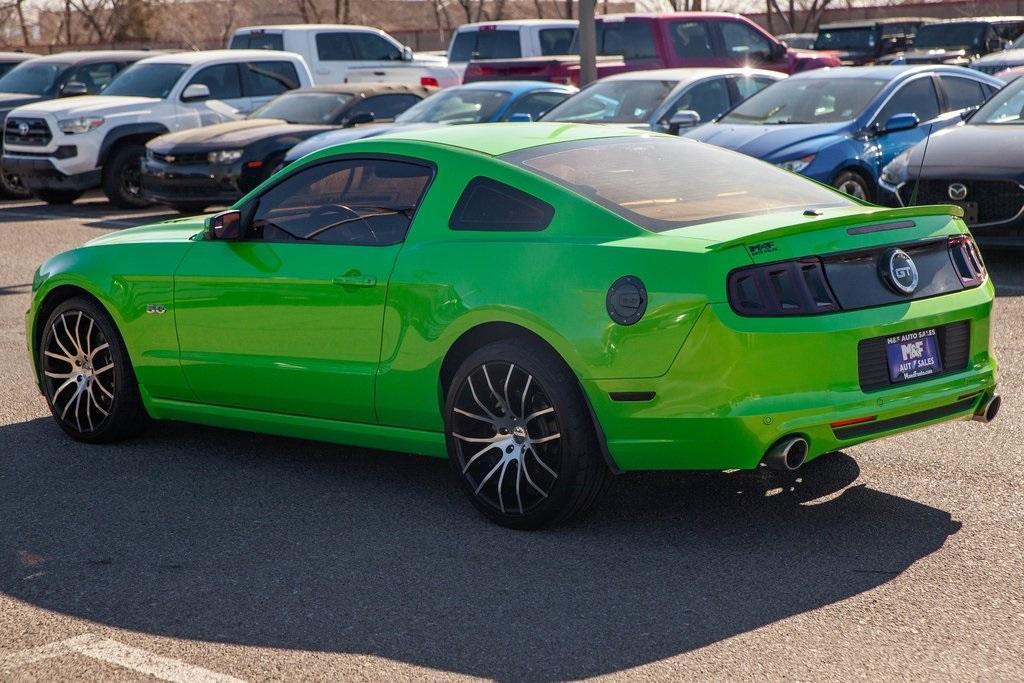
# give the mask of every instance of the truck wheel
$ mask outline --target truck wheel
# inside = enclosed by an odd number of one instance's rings
[[[122,146],[109,157],[104,165],[102,183],[103,191],[111,203],[121,208],[134,209],[147,207],[152,203],[142,195],[141,170],[141,162],[145,151],[143,145],[131,144]]]
[[[69,190],[51,190],[32,190],[32,195],[48,204],[55,205],[64,205],[71,204],[83,194],[81,191]]]
[[[11,199],[25,199],[31,197],[31,192],[21,183],[20,178],[16,175],[7,173],[0,168],[0,197]]]

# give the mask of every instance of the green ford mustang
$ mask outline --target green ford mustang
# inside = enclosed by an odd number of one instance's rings
[[[857,443],[950,419],[992,419],[1000,406],[989,340],[993,287],[956,207],[881,209],[742,155],[679,138],[588,126],[537,123],[470,126],[398,133],[321,150],[284,169],[225,212],[210,218],[187,218],[110,234],[48,260],[36,274],[26,328],[39,383],[60,426],[75,439],[104,443],[137,433],[150,419],[169,419],[445,457],[477,508],[500,524],[527,529],[564,519],[590,506],[613,471],[659,469],[797,468],[810,459]]]

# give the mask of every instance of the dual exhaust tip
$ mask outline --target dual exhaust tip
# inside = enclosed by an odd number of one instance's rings
[[[996,418],[1000,410],[1002,401],[1001,396],[997,395],[992,395],[988,400],[983,402],[974,415],[972,420],[983,423],[990,423]]]

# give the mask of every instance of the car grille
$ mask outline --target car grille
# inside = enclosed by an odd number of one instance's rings
[[[933,379],[942,375],[966,370],[969,362],[970,348],[970,324],[967,320],[938,327],[940,357],[942,362],[942,372],[926,376],[921,379]],[[867,392],[883,389],[893,386],[890,378],[886,347],[886,336],[861,341],[858,346],[859,381],[862,391]],[[899,382],[900,386],[909,382]]]
[[[208,152],[202,152],[174,153],[163,154],[150,150],[148,152],[149,158],[162,163],[177,165],[204,163],[208,162]]]
[[[7,117],[4,133],[5,144],[40,146],[45,146],[52,140],[52,134],[45,120],[39,118]]]
[[[922,179],[920,183],[915,204],[942,204],[951,202],[948,192],[951,183],[962,183],[967,189],[967,194],[963,201],[978,203],[978,225],[1010,221],[1024,209],[1024,188],[1015,182],[1007,180]],[[900,199],[903,204],[908,204],[913,193],[914,182],[910,181],[900,188]]]

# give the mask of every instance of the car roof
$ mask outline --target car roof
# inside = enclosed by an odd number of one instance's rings
[[[986,24],[999,23],[1005,23],[1024,22],[1024,16],[983,16],[981,17],[967,17],[947,19],[940,20],[932,23],[944,24],[965,23],[982,23]]]
[[[38,57],[39,56],[31,53],[5,51],[0,53],[0,60],[7,62],[14,61],[26,61],[26,60]]]
[[[162,63],[185,64],[191,65],[219,59],[256,60],[264,60],[273,58],[291,61],[299,60],[299,56],[292,52],[256,49],[219,49],[215,50],[180,52],[152,56],[146,59],[145,63]]]
[[[478,81],[450,87],[444,90],[478,90],[501,91],[517,95],[535,90],[544,90],[560,92],[573,93],[577,90],[574,86],[571,86],[544,81],[495,80],[497,81]]]
[[[137,61],[146,58],[151,58],[167,54],[161,52],[138,50],[101,50],[97,51],[69,51],[37,56],[36,59],[42,62],[75,63],[85,63],[125,59]]]
[[[545,145],[567,142],[618,137],[651,135],[651,131],[636,131],[622,127],[542,121],[530,123],[492,123],[443,126],[421,129],[399,130],[376,137],[371,140],[399,140],[435,144],[450,147],[465,149],[483,154],[494,156]]]
[[[282,30],[295,31],[338,30],[368,31],[379,32],[382,30],[366,25],[338,24],[331,24],[318,23],[314,24],[277,24],[257,25],[242,27],[238,28],[234,33],[260,31],[267,30],[284,31]]]
[[[488,21],[483,21],[461,24],[456,31],[478,28],[484,26],[551,26],[555,27],[562,26],[574,26],[578,25],[578,21],[573,19],[515,19]]]
[[[628,19],[649,19],[654,20],[677,19],[702,20],[711,19],[717,20],[726,19],[739,19],[744,17],[736,13],[724,12],[649,12],[615,13],[601,15],[597,17],[598,20],[613,21]]]
[[[847,28],[868,27],[883,24],[914,22],[923,23],[935,23],[939,21],[933,18],[915,17],[884,17],[886,18],[869,19],[849,20],[823,23],[819,26],[819,30],[825,30]]]
[[[436,88],[431,88],[417,85],[394,83],[369,83],[355,83],[324,85],[288,91],[288,94],[303,93],[327,93],[361,95],[368,97],[380,94],[393,93],[410,93],[425,96],[436,92]]]
[[[790,77],[790,79],[817,79],[821,78],[830,79],[863,78],[890,80],[900,80],[919,73],[943,73],[965,75],[971,76],[985,81],[998,82],[982,72],[975,70],[957,66],[933,64],[924,65],[887,65],[848,67],[840,67],[817,69],[800,73]]]
[[[709,68],[698,67],[694,68],[679,68],[657,69],[626,72],[605,77],[600,81],[621,80],[667,80],[682,83],[690,82],[715,76],[732,75],[758,75],[781,79],[786,75],[775,71],[739,67],[727,68]]]

